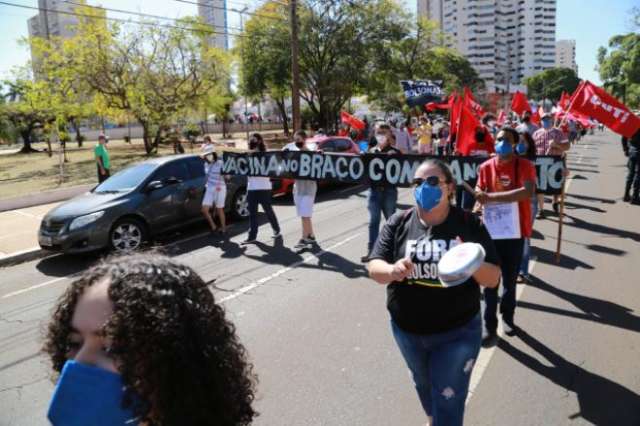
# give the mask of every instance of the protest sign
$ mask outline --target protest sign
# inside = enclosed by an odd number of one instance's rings
[[[440,81],[435,82],[430,80],[419,80],[415,81],[409,80],[404,80],[399,83],[401,83],[405,96],[408,107],[423,106],[430,102],[439,102],[442,100],[443,94]]]
[[[352,155],[303,151],[272,151],[268,152],[240,153],[223,152],[223,174],[313,180],[326,180],[347,183],[385,183],[393,186],[404,187],[411,186],[414,174],[420,164],[432,156],[420,155],[394,155],[374,154]],[[546,194],[560,194],[564,177],[565,164],[560,156],[538,156],[535,162],[537,174],[537,191]],[[461,185],[463,180],[468,182],[477,179],[479,166],[488,159],[483,157],[465,156],[451,156],[440,158],[449,164],[457,184]]]

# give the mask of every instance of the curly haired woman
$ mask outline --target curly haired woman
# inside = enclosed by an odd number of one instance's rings
[[[161,255],[135,255],[110,259],[92,268],[70,286],[59,301],[49,327],[44,349],[50,357],[55,371],[61,373],[49,409],[48,417],[54,425],[103,425],[122,424],[157,425],[247,425],[257,414],[252,407],[256,380],[244,348],[238,340],[234,326],[225,318],[225,314],[202,279],[190,268]]]

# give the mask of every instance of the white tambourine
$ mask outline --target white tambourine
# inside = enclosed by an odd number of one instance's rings
[[[467,281],[478,269],[484,261],[486,253],[484,249],[480,244],[474,243],[461,243],[448,251],[443,256],[438,263],[438,274],[440,282],[446,287],[451,287],[459,285]]]

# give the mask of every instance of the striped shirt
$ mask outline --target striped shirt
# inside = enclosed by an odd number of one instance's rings
[[[563,133],[559,129],[553,128],[547,129],[541,128],[534,132],[532,137],[535,143],[537,155],[547,155],[551,144],[554,141],[559,144],[563,142],[564,138]]]

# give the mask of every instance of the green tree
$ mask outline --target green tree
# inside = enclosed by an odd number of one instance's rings
[[[290,30],[287,22],[281,19],[283,10],[282,4],[268,0],[245,25],[244,37],[238,39],[236,50],[239,58],[241,83],[240,89],[244,95],[256,101],[260,101],[268,97],[275,102],[282,121],[285,134],[289,134],[288,118],[285,100],[291,96],[291,63]]]
[[[527,86],[528,96],[531,99],[550,99],[556,101],[560,99],[563,91],[573,93],[581,81],[577,76],[574,70],[567,68],[558,68],[549,68],[533,76],[525,78],[523,82]]]
[[[209,29],[194,18],[184,18],[176,26],[168,27],[153,24],[137,27],[135,31],[127,31],[122,26],[113,24],[106,28],[85,24],[80,25],[79,47],[76,53],[78,66],[75,71],[96,94],[97,102],[103,109],[127,112],[142,125],[145,149],[148,154],[156,151],[162,133],[178,118],[192,109],[223,82],[229,82],[229,60],[223,52],[209,46],[207,40]]]
[[[622,101],[632,107],[636,107],[640,106],[640,100],[637,95],[639,91],[638,87],[640,84],[640,34],[636,33],[630,33],[625,35],[617,35],[611,38],[608,45],[608,48],[600,47],[597,54],[598,65],[597,69],[606,89],[616,96],[622,99]]]

